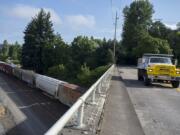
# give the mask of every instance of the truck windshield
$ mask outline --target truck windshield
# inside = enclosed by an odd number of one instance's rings
[[[150,58],[150,63],[159,63],[172,64],[171,59],[169,58],[162,58],[156,57],[158,58]]]

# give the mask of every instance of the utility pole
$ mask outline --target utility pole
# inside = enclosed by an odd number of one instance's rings
[[[116,43],[116,39],[117,25],[117,20],[119,19],[117,15],[117,10],[116,12],[115,23],[115,27],[114,40],[114,45],[113,52],[114,56],[113,54],[114,60],[114,64],[116,60],[115,59],[116,54],[115,56]]]

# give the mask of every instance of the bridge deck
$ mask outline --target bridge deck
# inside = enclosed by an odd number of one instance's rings
[[[110,93],[105,108],[104,121],[103,119],[102,126],[101,135],[140,135],[144,134],[149,135],[180,135],[180,121],[179,117],[180,111],[180,98],[179,89],[174,89],[170,84],[154,83],[148,87],[144,86],[143,82],[137,81],[137,69],[133,67],[119,67],[116,72],[112,80],[112,84],[110,89]]]
[[[121,80],[120,74],[119,74],[117,70],[116,70],[114,74],[115,74],[112,78],[109,96],[107,100],[107,104],[105,106],[104,118],[102,124],[101,135],[144,135],[144,133],[142,129],[139,121],[133,107],[126,89]]]
[[[58,101],[51,98],[43,94],[42,91],[28,87],[26,84],[12,77],[10,77],[0,72],[0,90],[3,90],[8,96],[11,99],[26,118],[24,121],[8,131],[7,135],[25,135],[23,134],[30,135],[40,135],[45,133],[62,115],[67,111],[68,107],[62,104]]]
[[[134,67],[120,67],[119,70],[121,71],[121,75],[126,86],[129,95],[134,106],[135,111],[138,117],[145,134],[148,135],[180,135],[180,121],[179,117],[180,111],[180,94],[178,90],[179,89],[176,89],[172,88],[171,84],[156,83],[152,83],[152,85],[148,86],[144,86],[143,82],[138,81],[137,76],[137,69]]]

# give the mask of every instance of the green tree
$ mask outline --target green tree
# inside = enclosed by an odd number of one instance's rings
[[[152,21],[153,20],[151,20],[153,12],[153,7],[148,0],[145,0],[141,1],[135,1],[131,3],[130,7],[125,7],[123,11],[124,15],[124,19],[125,21],[123,26],[122,41],[122,45],[125,49],[128,57],[129,57],[129,61],[130,61],[135,64],[136,60],[132,52],[134,48],[135,48],[138,46],[138,42],[142,37],[144,33],[148,33],[148,28],[149,28]]]
[[[122,65],[126,64],[130,64],[132,63],[128,63],[126,51],[124,47],[122,45],[120,41],[116,46],[116,63],[119,64],[124,64]]]
[[[43,52],[43,58],[42,56],[43,60],[44,68],[43,67],[44,72],[47,72],[48,68],[54,66],[61,64],[65,65],[65,67],[68,63],[70,58],[70,51],[69,47],[63,40],[59,34],[56,34],[54,37],[54,43],[53,45],[49,45],[49,44],[44,47]]]
[[[70,61],[71,57],[70,54],[71,56],[70,51],[70,46],[65,43],[59,34],[56,34],[55,38],[54,49],[54,54],[53,52],[54,56],[54,62],[55,66],[57,64],[62,64],[67,65]]]
[[[94,41],[90,39],[87,37],[77,36],[79,37],[74,38],[74,40],[73,40],[71,48],[72,58],[74,66],[72,66],[76,69],[79,69],[81,65],[83,65],[85,62],[87,65],[88,66],[92,65],[91,64],[93,55],[96,50],[98,46],[98,44]]]
[[[135,50],[132,52],[136,53],[133,55],[136,55],[136,59],[137,57],[141,57],[144,53],[149,53],[160,54],[158,53],[167,54],[171,52],[171,50],[169,44],[167,40],[159,39],[160,38],[155,38],[149,35],[144,36],[141,40],[140,40],[137,47],[133,49]]]
[[[97,79],[110,67],[106,65],[107,66],[101,66],[94,68],[96,69],[90,70],[89,67],[85,66],[87,65],[85,64],[83,65],[82,65],[80,70],[78,74],[77,75],[77,83],[85,87],[89,87],[90,86],[97,81]]]
[[[16,41],[15,44],[10,46],[9,49],[9,58],[10,56],[12,60],[16,60],[20,61],[21,55],[21,50],[22,48],[20,44]]]
[[[167,40],[169,35],[172,31],[172,30],[166,27],[162,22],[158,21],[154,22],[153,22],[150,27],[149,29],[149,33],[151,36],[163,39],[166,39]]]
[[[179,29],[175,30],[169,34],[168,40],[170,44],[172,49],[173,49],[173,53],[180,63],[180,34],[178,30]]]
[[[53,26],[52,22],[50,20],[50,15],[49,11],[47,14],[42,8],[41,10],[31,21],[27,26],[25,31],[24,34],[25,34],[24,38],[24,42],[22,50],[22,64],[23,68],[30,69],[34,70],[40,73],[44,72],[43,71],[44,64],[47,63],[45,58],[43,58],[43,56],[47,56],[43,54],[43,52],[45,47],[50,48],[52,47],[54,43],[54,39]],[[51,53],[50,51],[49,53]]]
[[[2,50],[2,54],[4,57],[8,57],[9,51],[9,45],[7,41],[8,40],[4,40]]]
[[[67,76],[67,72],[66,67],[62,64],[55,66],[49,68],[48,71],[48,75],[55,78],[62,80],[68,80]]]
[[[114,43],[113,40],[110,40],[106,41],[105,38],[96,50],[95,55],[95,59],[93,60],[97,63],[95,65],[94,63],[94,68],[98,67],[99,66],[103,66],[108,64],[112,64],[113,62],[113,53],[112,49],[113,51],[113,47]],[[118,44],[117,42],[116,44]]]
[[[85,63],[82,67],[81,65],[81,68],[77,76],[78,82],[80,84],[84,86],[89,86],[91,83],[91,72],[89,68],[90,67],[85,66],[87,65]]]

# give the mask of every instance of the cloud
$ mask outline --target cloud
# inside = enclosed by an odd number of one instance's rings
[[[65,19],[70,27],[74,29],[75,30],[79,30],[85,28],[94,28],[95,24],[96,24],[95,17],[91,15],[69,15],[65,17]]]
[[[173,30],[177,29],[177,25],[175,24],[169,24],[165,23],[165,25],[169,28],[173,29]]]
[[[12,7],[11,11],[8,7],[8,9],[6,9],[9,15],[11,15],[11,16],[20,18],[25,19],[29,19],[35,16],[39,12],[41,8],[34,7],[22,4],[18,4],[16,5],[13,7]],[[50,12],[51,16],[51,20],[56,24],[60,24],[61,22],[61,20],[59,16],[53,9],[49,8],[42,8],[46,11],[44,12]]]

